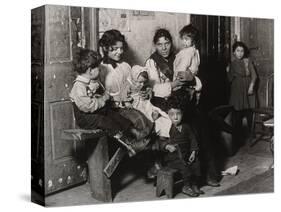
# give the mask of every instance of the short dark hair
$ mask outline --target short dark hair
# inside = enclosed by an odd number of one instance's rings
[[[190,24],[185,26],[179,31],[179,33],[181,38],[185,35],[191,38],[193,42],[193,43],[197,43],[199,39],[199,30],[192,25]]]
[[[170,96],[167,101],[167,109],[166,107],[167,111],[166,110],[167,114],[169,110],[172,109],[177,109],[182,111],[183,113],[183,103],[177,95],[172,95],[174,96]]]
[[[234,53],[237,47],[242,47],[244,50],[244,54],[243,58],[250,56],[249,55],[249,50],[245,43],[240,41],[237,41],[233,44],[232,49],[232,50]]]
[[[138,77],[142,76],[144,79],[148,80],[149,78],[147,71],[144,71],[140,72],[140,73]]]
[[[96,52],[92,50],[80,48],[77,52],[75,59],[73,61],[75,71],[79,73],[77,74],[81,74],[85,73],[88,69],[89,68],[95,68],[99,66],[101,62],[101,56]]]
[[[103,35],[102,36],[99,41],[99,45],[100,47],[104,47],[106,52],[104,53],[108,53],[107,52],[111,46],[115,45],[117,41],[118,42],[119,41],[123,43],[123,48],[126,49],[127,47],[127,43],[125,39],[125,36],[121,34],[121,32],[115,29],[110,29],[112,30],[105,31]]]
[[[156,44],[158,42],[159,38],[164,37],[166,39],[168,39],[172,44],[172,37],[170,33],[167,29],[161,28],[157,30],[156,31],[153,38],[153,43]]]

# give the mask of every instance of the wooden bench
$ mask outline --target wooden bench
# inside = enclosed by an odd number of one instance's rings
[[[104,131],[99,129],[94,130],[76,129],[66,129],[63,132],[62,138],[68,140],[72,140],[74,139],[78,141],[82,142],[86,140],[91,140],[97,143],[93,151],[90,155],[88,159],[89,178],[92,197],[98,200],[105,202],[112,202],[111,180],[110,178],[113,173],[124,156],[128,153],[127,149],[128,147],[119,139],[115,139],[120,143],[127,148],[122,148],[120,146],[109,161],[108,142],[108,137]]]

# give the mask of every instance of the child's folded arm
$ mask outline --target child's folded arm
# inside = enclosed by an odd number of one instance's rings
[[[194,76],[196,85],[194,87],[196,92],[197,91],[198,92],[202,90],[202,83],[200,79],[196,76],[195,77]]]
[[[78,101],[75,101],[76,104],[79,109],[84,112],[94,112],[99,109],[103,107],[104,107],[105,103],[104,99],[101,97],[95,98],[97,97],[91,98],[87,96],[80,96],[79,98],[78,96]]]
[[[236,73],[233,72],[233,69],[231,63],[227,68],[227,78],[230,83],[231,83],[236,76]]]
[[[166,147],[169,143],[169,140],[167,139],[165,140],[158,140],[159,144],[160,151],[168,151],[166,148]]]
[[[198,151],[199,149],[198,143],[196,138],[195,137],[193,133],[192,135],[190,135],[191,140],[191,144],[190,149],[192,151]]]
[[[257,79],[257,75],[255,69],[251,60],[248,60],[248,63],[250,64],[248,64],[251,76],[251,85],[252,83],[254,87],[255,84]]]
[[[105,101],[103,97],[95,98],[97,97],[90,98],[87,94],[86,90],[82,88],[78,88],[76,91],[76,95],[73,98],[75,103],[80,110],[84,112],[93,112],[105,106]]]
[[[183,49],[178,53],[174,62],[174,81],[177,77],[178,72],[185,71],[189,70],[188,69],[191,65],[192,58],[194,54],[194,49],[192,48],[187,48]]]
[[[191,60],[182,60],[182,58],[179,58],[177,62],[176,60],[175,63],[174,70],[175,68],[174,75],[173,80],[174,80],[178,77],[178,73],[181,72],[187,71],[188,69],[188,67],[190,67]]]

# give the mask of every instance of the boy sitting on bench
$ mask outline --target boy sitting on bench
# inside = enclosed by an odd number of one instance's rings
[[[79,127],[85,129],[100,129],[105,130],[108,135],[118,138],[122,140],[126,138],[132,138],[138,140],[143,137],[142,132],[134,127],[133,123],[129,120],[120,115],[120,109],[111,107],[109,103],[110,96],[108,94],[105,90],[104,86],[99,79],[99,66],[101,62],[101,58],[98,53],[87,49],[80,49],[77,62],[74,63],[75,70],[78,74],[77,78],[75,79],[73,87],[70,94],[70,98],[73,103],[75,119]],[[131,152],[132,156],[136,152]]]

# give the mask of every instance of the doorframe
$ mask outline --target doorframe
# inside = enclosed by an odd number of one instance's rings
[[[97,51],[98,49],[99,31],[99,19],[98,15],[99,13],[98,8],[90,8],[90,49]]]

